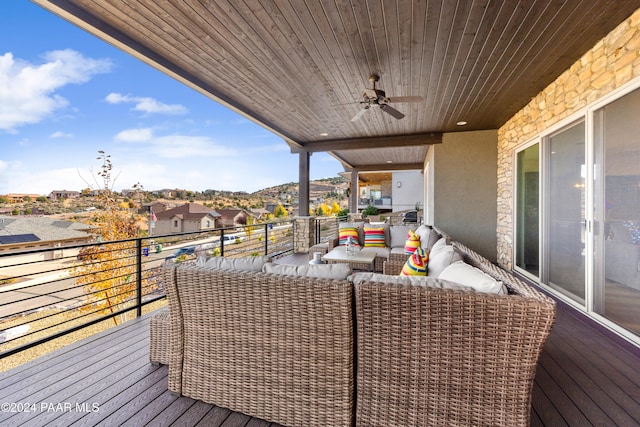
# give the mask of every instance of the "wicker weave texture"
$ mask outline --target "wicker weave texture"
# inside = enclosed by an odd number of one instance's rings
[[[151,363],[169,364],[170,344],[170,319],[168,309],[164,308],[159,311],[150,318],[150,337],[149,358]]]
[[[401,286],[376,283],[364,283],[356,287],[356,305],[358,338],[357,411],[357,426],[481,426],[519,426],[529,424],[532,388],[536,365],[543,343],[548,335],[555,316],[555,304],[545,297],[538,298],[515,295],[504,296],[437,290],[416,286]]]
[[[184,395],[287,426],[351,426],[354,414],[354,355],[352,288],[349,282],[231,271],[210,270],[194,267],[177,267],[175,283],[169,285],[173,290],[167,294],[176,298],[174,302],[182,313],[181,321],[183,354],[182,364],[170,363],[170,389]],[[174,351],[180,351],[180,344],[174,344]],[[171,381],[180,379],[179,385]]]

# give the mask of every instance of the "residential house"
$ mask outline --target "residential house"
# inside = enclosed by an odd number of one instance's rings
[[[55,248],[60,248],[59,251],[38,252],[33,255],[23,256],[23,262],[42,261],[46,259],[58,258],[69,255],[75,255],[78,249],[65,249],[65,247],[86,243],[90,243],[93,239],[91,232],[94,227],[83,223],[67,221],[45,216],[0,216],[0,254],[40,249]],[[14,260],[5,259],[6,262],[16,263]],[[1,267],[3,258],[0,258]]]
[[[267,209],[263,208],[257,208],[255,209],[250,209],[250,211],[251,215],[255,217],[258,222],[262,220],[266,220],[271,213]]]
[[[55,201],[66,199],[74,199],[79,198],[81,194],[79,191],[59,190],[55,190],[50,193],[48,197],[50,200]]]
[[[29,198],[33,201],[34,201],[41,196],[37,194],[15,193],[10,193],[4,196],[5,197],[6,197],[10,204],[11,203],[21,203],[25,202],[25,199]]]
[[[157,214],[166,210],[176,207],[176,203],[160,202],[154,202],[150,203],[143,203],[142,207],[140,208],[138,213],[143,215],[147,214],[152,211],[153,213]]]
[[[374,206],[381,212],[399,212],[416,209],[416,206],[422,206],[424,195],[424,176],[422,170],[409,170],[405,171],[379,172],[364,172],[358,174],[358,210],[364,209],[370,205]],[[340,174],[350,180],[350,172],[344,172]]]
[[[222,227],[231,227],[239,225],[246,225],[248,217],[253,217],[252,213],[246,210],[239,208],[226,208],[222,209],[218,209],[216,212],[221,216],[221,223]]]
[[[155,227],[152,231],[152,235],[158,235],[202,231],[221,227],[221,215],[212,208],[209,208],[197,203],[187,203],[181,206],[155,213],[157,218]]]
[[[273,214],[276,208],[280,205],[282,205],[285,210],[289,211],[291,208],[291,204],[286,202],[267,202],[266,205],[266,210]]]
[[[161,190],[156,190],[151,193],[154,194],[154,195],[169,199],[175,197],[176,193],[181,190],[171,189],[163,189]]]

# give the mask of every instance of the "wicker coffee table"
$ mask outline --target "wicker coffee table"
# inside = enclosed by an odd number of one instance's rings
[[[352,269],[359,270],[374,271],[374,263],[376,256],[376,252],[365,252],[361,251],[347,253],[345,246],[337,246],[322,257],[322,261],[329,263],[348,263]]]

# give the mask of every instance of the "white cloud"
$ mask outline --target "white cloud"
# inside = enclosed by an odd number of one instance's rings
[[[147,154],[157,156],[163,158],[168,158],[223,157],[235,156],[239,153],[236,149],[223,146],[217,143],[209,137],[203,136],[170,135],[155,137],[151,128],[140,128],[138,129],[129,129],[119,132],[114,138],[117,142],[134,144],[139,147],[143,148]]]
[[[59,131],[52,133],[49,137],[55,139],[60,138],[71,138],[73,135],[69,133],[65,133],[60,131]]]
[[[189,110],[181,104],[165,104],[151,97],[138,97],[116,93],[111,93],[104,99],[111,104],[130,103],[135,104],[133,110],[150,114],[154,113],[161,114],[186,114]]]
[[[218,144],[208,137],[196,136],[170,135],[154,139],[153,145],[151,149],[155,154],[161,157],[168,158],[201,157],[220,157],[233,156],[238,153],[235,149],[223,146]]]
[[[111,62],[106,59],[96,59],[88,58],[73,50],[68,49],[49,52],[43,55],[45,63],[39,64],[32,64],[26,61],[14,58],[12,53],[8,52],[0,56],[0,129],[13,133],[18,127],[28,124],[38,123],[55,111],[68,105],[68,101],[54,92],[67,85],[86,83],[94,74],[110,72]]]
[[[152,140],[153,134],[152,129],[148,128],[141,128],[139,129],[130,129],[119,132],[114,138],[116,141],[127,142],[147,142]]]

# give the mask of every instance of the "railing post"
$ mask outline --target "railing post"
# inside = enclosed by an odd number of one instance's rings
[[[141,318],[142,314],[142,238],[138,238],[136,241],[136,294],[136,316]]]
[[[268,255],[268,228],[269,230],[268,223],[267,223],[264,224],[265,229],[264,234],[264,247],[265,255]]]
[[[224,257],[224,229],[221,229],[220,242],[220,256],[223,257]]]

